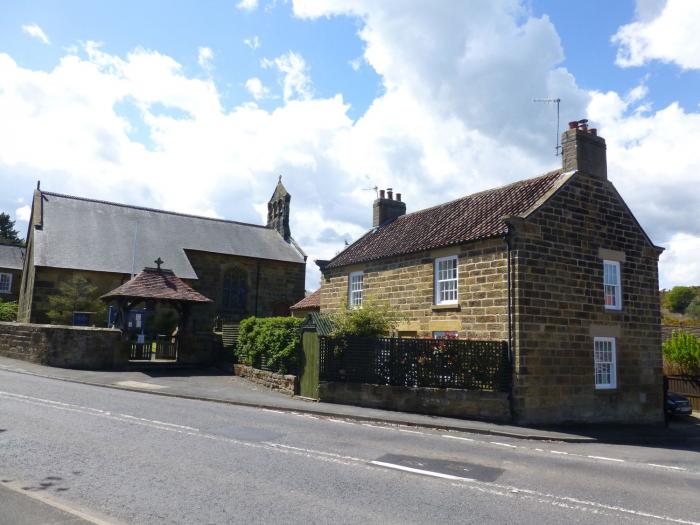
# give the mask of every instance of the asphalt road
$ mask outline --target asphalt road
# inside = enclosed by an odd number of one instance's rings
[[[13,523],[9,509],[21,516],[28,502],[16,496],[23,491],[96,523],[523,523],[700,523],[700,452],[691,445],[675,448],[533,442],[489,436],[419,430],[225,405],[107,389],[0,371],[0,485],[14,490],[0,490],[0,523]]]

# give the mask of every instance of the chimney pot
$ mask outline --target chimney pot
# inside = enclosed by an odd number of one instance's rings
[[[401,202],[401,193],[396,193],[396,200],[399,202]]]
[[[578,121],[571,121],[568,123],[569,129],[578,129]]]
[[[393,200],[393,190],[392,188],[388,188],[387,191],[387,195],[389,200]]]
[[[384,191],[383,189],[379,191],[379,197],[380,199],[384,199],[385,197],[385,189]]]

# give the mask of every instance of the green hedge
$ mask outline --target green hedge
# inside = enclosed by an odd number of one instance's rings
[[[18,312],[18,303],[13,301],[7,302],[3,302],[0,298],[0,321],[16,321]]]
[[[666,360],[678,366],[685,374],[695,374],[700,373],[700,338],[688,332],[678,331],[674,331],[671,338],[663,343],[663,353]]]
[[[242,321],[236,347],[236,356],[239,362],[252,366],[259,367],[264,364],[266,368],[274,372],[285,373],[296,372],[297,356],[300,343],[300,333],[303,319],[290,317],[282,317],[260,318],[252,317]]]

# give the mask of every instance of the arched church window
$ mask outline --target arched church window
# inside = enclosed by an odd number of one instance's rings
[[[225,272],[223,280],[222,301],[222,305],[223,309],[228,310],[241,311],[246,309],[247,293],[247,277],[246,272],[236,267]]]

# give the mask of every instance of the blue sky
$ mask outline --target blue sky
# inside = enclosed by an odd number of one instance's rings
[[[562,97],[562,121],[589,117],[607,139],[611,178],[654,240],[668,249],[661,262],[661,286],[700,282],[700,262],[687,264],[700,249],[700,225],[696,217],[700,196],[686,190],[699,184],[700,156],[693,145],[700,139],[698,38],[695,33],[696,8],[679,0],[600,1],[512,0],[422,2],[403,0],[268,0],[188,2],[158,1],[91,2],[66,0],[6,2],[0,20],[0,110],[6,117],[0,125],[0,208],[15,216],[22,231],[26,228],[27,206],[37,179],[49,190],[259,223],[279,172],[293,196],[292,233],[313,258],[328,258],[368,228],[373,185],[400,187],[410,211],[555,168],[553,109],[532,103],[534,97]],[[306,287],[314,289],[319,275],[311,263]]]

